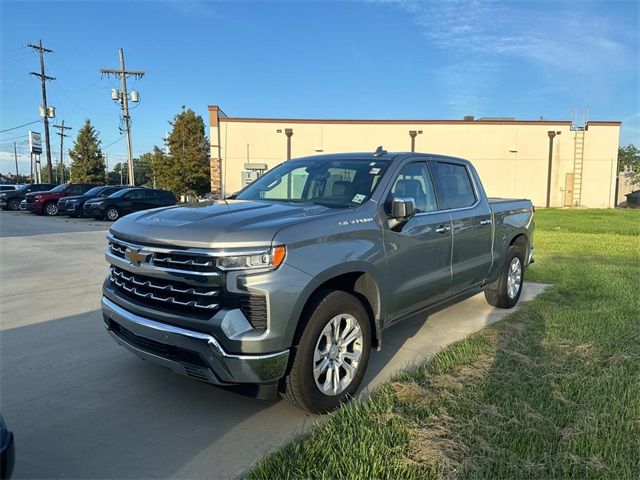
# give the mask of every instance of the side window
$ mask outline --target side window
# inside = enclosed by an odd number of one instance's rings
[[[79,195],[85,192],[85,187],[80,185],[73,185],[69,187],[68,191],[69,195]]]
[[[107,197],[109,196],[116,191],[116,189],[108,188],[101,191],[98,196],[101,197]]]
[[[143,191],[141,190],[134,190],[125,194],[126,195],[126,199],[131,200],[135,200],[143,198],[143,194],[142,196]]]
[[[437,204],[432,180],[428,169],[426,163],[422,162],[411,163],[403,167],[394,183],[390,193],[390,200],[395,197],[404,198],[414,198],[418,213],[423,212],[431,212],[437,210]]]
[[[441,204],[441,209],[446,209],[463,208],[475,204],[476,198],[467,168],[461,165],[436,162],[433,165],[435,178],[438,194]]]

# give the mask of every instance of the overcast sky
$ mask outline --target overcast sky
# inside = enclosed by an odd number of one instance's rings
[[[73,127],[68,147],[86,117],[97,127],[111,165],[125,157],[125,146],[119,131],[119,107],[109,98],[114,79],[101,79],[99,69],[118,67],[118,48],[124,48],[128,68],[146,71],[144,78],[129,85],[140,92],[141,102],[132,109],[134,154],[138,155],[161,143],[170,121],[183,105],[195,110],[208,124],[207,105],[218,104],[229,116],[451,119],[469,115],[572,120],[574,107],[581,122],[583,109],[588,105],[590,120],[623,120],[621,143],[640,145],[639,67],[640,63],[639,1],[527,1],[489,2],[465,0],[440,2],[424,1],[291,2],[115,1],[34,2],[24,1],[1,1],[1,130],[37,120],[41,97],[39,80],[28,73],[39,69],[37,53],[24,45],[42,40],[54,53],[46,55],[47,74],[57,78],[48,84],[49,104],[56,107],[57,119]],[[0,172],[14,171],[12,141],[19,141],[21,173],[29,170],[25,139],[28,130],[44,131],[41,123],[0,134]],[[59,147],[58,136],[52,135],[53,159],[57,162]]]

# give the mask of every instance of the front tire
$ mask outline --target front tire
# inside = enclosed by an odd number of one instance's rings
[[[508,249],[502,271],[498,279],[492,284],[487,287],[484,292],[487,302],[491,305],[500,308],[509,309],[514,307],[517,303],[521,295],[524,277],[524,251],[513,245]]]
[[[120,216],[120,214],[117,208],[113,207],[108,207],[110,208],[107,208],[104,215],[104,219],[106,220],[113,221],[117,220]]]
[[[46,216],[56,216],[58,213],[58,209],[57,202],[49,201],[51,202],[47,202],[44,206],[43,211]]]
[[[297,346],[292,349],[293,358],[288,375],[284,378],[282,395],[295,406],[312,413],[324,413],[332,410],[352,397],[362,380],[369,360],[371,344],[371,332],[368,313],[359,299],[346,292],[334,290],[323,290],[313,298],[302,319],[305,325]]]

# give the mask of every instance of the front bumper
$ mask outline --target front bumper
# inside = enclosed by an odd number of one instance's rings
[[[32,212],[32,213],[41,214],[43,211],[43,203],[41,202],[27,202],[26,205],[26,210]]]
[[[0,478],[5,479],[9,479],[13,472],[15,461],[15,442],[13,433],[7,430],[3,427],[0,431]]]
[[[216,385],[227,386],[241,384],[266,384],[276,382],[284,376],[288,364],[289,350],[259,355],[242,355],[228,354],[214,337],[210,335],[165,324],[136,315],[122,308],[104,296],[102,302],[103,317],[107,330],[116,342],[141,358],[168,368],[176,373]]]
[[[101,218],[104,214],[104,208],[103,208],[99,206],[94,203],[85,203],[83,206],[82,210],[82,214],[85,216],[90,217],[95,217],[100,216]]]
[[[58,202],[58,215],[78,215],[82,214],[82,210],[81,206],[77,203],[63,202]]]

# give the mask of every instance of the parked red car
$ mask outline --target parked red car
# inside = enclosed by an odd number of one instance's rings
[[[65,183],[57,186],[51,190],[42,192],[36,192],[30,193],[25,196],[27,210],[40,215],[55,216],[58,212],[58,208],[57,204],[59,199],[63,197],[81,195],[99,184],[79,184]]]

